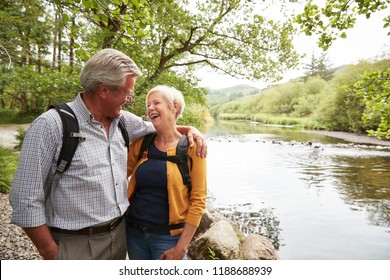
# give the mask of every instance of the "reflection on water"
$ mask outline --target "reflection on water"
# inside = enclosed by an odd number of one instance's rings
[[[269,238],[281,259],[390,259],[390,147],[383,147],[355,144],[329,137],[311,134],[287,128],[267,127],[251,124],[227,122],[209,130],[208,181],[209,189],[215,199],[214,206],[226,216],[237,222],[244,233],[259,233]]]
[[[339,180],[339,191],[346,203],[355,209],[362,210],[366,210],[369,214],[368,219],[371,224],[381,226],[390,227],[390,157],[347,157],[343,156],[334,158],[336,162],[340,163],[341,168],[333,176]]]

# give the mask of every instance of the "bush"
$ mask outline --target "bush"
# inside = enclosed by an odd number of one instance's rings
[[[9,149],[0,146],[0,192],[3,193],[9,193],[14,175],[17,166],[18,160],[18,156]]]
[[[18,142],[18,143],[15,147],[15,149],[20,150],[24,139],[26,134],[26,130],[24,128],[20,127],[18,127],[17,130],[18,134],[16,135],[16,139]]]

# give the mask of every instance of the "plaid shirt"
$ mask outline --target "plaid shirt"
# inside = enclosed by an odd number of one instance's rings
[[[126,166],[127,162],[127,149],[118,124],[119,118],[112,121],[107,138],[103,125],[95,120],[85,106],[79,94],[74,101],[68,104],[73,110],[79,122],[80,132],[85,135],[85,140],[79,143],[78,147],[68,170],[64,172],[57,186],[53,184],[51,192],[45,207],[44,186],[50,185],[55,173],[57,160],[62,146],[62,124],[59,114],[54,110],[49,110],[37,118],[28,129],[23,143],[19,161],[10,193],[10,201],[13,208],[12,222],[22,227],[36,227],[44,224],[64,229],[75,230],[107,222],[124,214],[128,207]],[[153,126],[133,114],[123,111],[123,116],[131,141],[155,130]]]

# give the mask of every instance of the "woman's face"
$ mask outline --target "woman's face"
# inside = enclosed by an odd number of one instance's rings
[[[148,96],[147,103],[147,115],[151,121],[156,130],[163,128],[167,128],[176,124],[176,110],[175,105],[171,108],[168,102],[164,97],[162,93],[158,92],[153,92]]]

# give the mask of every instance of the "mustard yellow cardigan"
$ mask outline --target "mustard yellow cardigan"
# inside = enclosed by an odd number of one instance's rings
[[[192,168],[190,171],[190,175],[192,183],[192,189],[189,193],[188,187],[183,184],[182,177],[176,163],[166,161],[167,167],[167,182],[168,194],[169,216],[169,225],[185,222],[197,227],[198,227],[206,205],[207,188],[206,173],[206,159],[196,155],[196,143],[194,146],[188,148],[188,154],[192,159]],[[145,154],[138,162],[138,156],[143,138],[131,142],[128,157],[128,162],[127,173],[131,176],[128,186],[128,196],[130,204],[135,190],[136,182],[135,173],[139,165],[148,160]],[[173,156],[176,154],[176,147],[167,150],[167,156]],[[176,235],[181,233],[184,229],[177,229],[170,232],[171,235]]]

